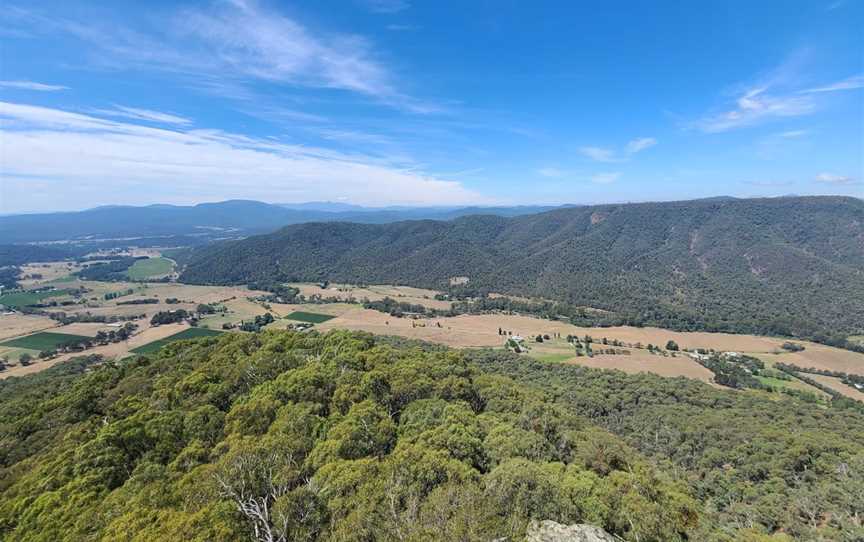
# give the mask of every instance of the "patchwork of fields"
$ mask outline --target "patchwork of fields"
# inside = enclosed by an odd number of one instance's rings
[[[152,257],[147,259],[138,260],[130,267],[126,273],[131,280],[139,281],[143,280],[163,277],[168,275],[174,270],[174,262],[169,259],[161,257]]]
[[[91,336],[75,335],[66,333],[44,332],[37,332],[39,333],[5,341],[0,343],[0,347],[5,347],[25,349],[39,351],[53,349],[62,344],[91,339]]]
[[[225,327],[236,328],[240,323],[270,312],[277,319],[267,327],[279,329],[298,322],[314,324],[316,330],[347,329],[418,339],[459,348],[502,348],[505,341],[499,330],[527,338],[548,334],[553,339],[538,343],[527,340],[528,356],[546,362],[570,363],[631,373],[648,372],[670,377],[681,376],[712,382],[712,373],[682,353],[666,356],[649,353],[647,344],[662,346],[672,339],[683,349],[699,348],[738,352],[761,358],[769,367],[777,362],[864,375],[864,355],[804,341],[796,341],[805,346],[804,351],[791,353],[779,348],[785,339],[759,336],[698,332],[678,332],[655,328],[616,327],[602,328],[577,327],[564,322],[511,314],[488,314],[422,319],[399,318],[355,304],[362,299],[379,300],[388,297],[405,302],[443,309],[450,307],[450,302],[433,299],[440,292],[399,286],[377,285],[373,286],[329,285],[325,290],[314,284],[294,284],[306,296],[334,297],[355,302],[288,304],[264,303],[253,298],[266,294],[242,287],[196,286],[173,283],[136,283],[83,281],[72,279],[57,290],[41,293],[12,293],[12,300],[37,302],[41,299],[67,299],[68,290],[82,288],[88,291],[77,304],[62,307],[65,313],[109,317],[145,316],[144,320],[135,320],[142,328],[127,342],[95,348],[91,352],[117,357],[153,352],[170,341],[217,334]],[[75,324],[58,328],[56,323],[44,317],[16,315],[0,316],[0,356],[6,355],[14,362],[21,353],[38,354],[39,350],[50,347],[66,336],[93,336],[105,324]],[[202,318],[197,328],[179,325],[150,328],[147,322],[155,312],[182,309],[194,312],[199,304],[211,304],[217,311]],[[567,335],[592,336],[597,343],[604,338],[627,345],[627,355],[596,352],[593,357],[579,356],[565,339]],[[172,269],[173,263],[166,258],[141,259],[141,276]],[[781,381],[764,382],[774,387],[786,387],[825,394],[799,380]],[[822,384],[852,396],[861,392],[825,376]],[[127,304],[140,299],[156,299],[154,304]],[[59,265],[49,276],[56,278],[64,269]],[[12,366],[0,378],[19,372]],[[38,362],[25,369],[32,371],[44,362]],[[106,294],[123,294],[107,300]]]
[[[189,328],[169,336],[130,350],[131,353],[140,354],[149,354],[157,351],[162,347],[174,341],[221,335],[221,332],[209,329],[195,328]]]

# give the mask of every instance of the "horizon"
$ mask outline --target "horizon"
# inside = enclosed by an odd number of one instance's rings
[[[275,203],[331,202],[373,207],[553,206],[703,199],[722,195],[740,198],[821,195],[864,197],[864,65],[859,21],[864,20],[864,2],[811,1],[790,8],[782,2],[641,6],[619,1],[598,6],[460,4],[457,11],[401,0],[354,0],[326,6],[246,0],[135,3],[123,0],[104,7],[43,0],[13,3],[0,14],[3,68],[0,83],[0,215],[79,211],[103,206],[190,205],[240,199]]]
[[[576,203],[568,202],[557,204],[543,204],[525,203],[513,205],[485,205],[481,204],[467,205],[409,206],[403,205],[381,206],[367,206],[348,204],[336,201],[269,202],[260,200],[236,199],[213,201],[204,201],[186,204],[155,203],[149,204],[109,204],[80,209],[35,211],[31,212],[0,213],[0,217],[7,217],[44,214],[69,214],[90,212],[102,209],[123,208],[150,208],[155,207],[192,208],[204,205],[216,205],[228,203],[258,203],[292,210],[305,206],[348,205],[349,209],[336,210],[308,207],[310,211],[338,214],[408,210],[439,210],[444,211],[474,208],[481,209],[493,209],[548,208],[536,212],[572,207],[588,207],[612,205],[627,205],[681,203],[715,200],[739,201],[763,199],[804,198],[810,197],[850,198],[864,201],[864,196],[827,193],[823,194],[785,194],[741,197],[737,196],[720,195],[686,199],[655,199]]]

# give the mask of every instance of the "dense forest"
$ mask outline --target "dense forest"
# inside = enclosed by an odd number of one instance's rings
[[[61,248],[47,246],[31,245],[18,245],[0,244],[0,267],[11,266],[18,266],[33,262],[47,262],[67,259],[76,256],[74,252]]]
[[[860,412],[820,407],[766,393],[721,391],[695,381],[544,364],[499,351],[461,351],[341,330],[325,334],[270,331],[175,342],[155,354],[120,363],[85,357],[32,376],[0,381],[0,539],[27,541],[90,540],[365,540],[518,540],[530,518],[591,523],[631,541],[709,541],[860,540],[864,535],[864,416]]]
[[[178,246],[199,245],[214,239],[236,238],[255,233],[264,233],[286,225],[314,221],[348,221],[368,223],[385,223],[403,220],[431,218],[445,220],[479,212],[503,216],[513,216],[551,209],[554,207],[528,206],[486,208],[398,208],[387,209],[358,207],[325,209],[299,205],[294,207],[247,200],[231,200],[190,206],[164,205],[134,206],[104,206],[77,212],[42,213],[0,216],[0,239],[7,243],[22,243],[71,239],[89,245],[101,245],[102,240],[129,238],[131,244],[138,246]]]
[[[786,335],[842,342],[842,335],[862,332],[864,325],[864,201],[841,197],[791,197],[747,200],[706,200],[568,208],[519,217],[471,216],[448,222],[418,221],[379,225],[340,223],[315,223],[290,226],[272,234],[203,247],[192,256],[181,279],[193,283],[245,283],[261,280],[333,281],[355,283],[393,283],[445,289],[453,276],[469,276],[471,289],[541,297],[576,307],[592,307],[613,312],[617,322],[651,325],[683,330],[694,329]]]

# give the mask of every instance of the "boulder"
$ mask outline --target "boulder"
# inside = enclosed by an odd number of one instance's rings
[[[564,525],[550,520],[538,521],[534,520],[529,525],[526,534],[525,542],[621,542],[621,539],[608,533],[602,529],[593,525],[581,524]]]

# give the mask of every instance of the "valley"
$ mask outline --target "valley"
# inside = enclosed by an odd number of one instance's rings
[[[167,282],[131,281],[143,268],[160,277],[170,270],[157,250],[150,250],[148,259],[136,261],[130,268],[130,281],[106,282],[82,280],[73,274],[85,267],[67,262],[43,262],[22,268],[23,285],[31,290],[50,289],[35,293],[7,293],[6,301],[48,304],[40,314],[6,313],[0,317],[0,357],[8,360],[0,379],[34,373],[84,353],[120,359],[155,350],[147,347],[185,330],[238,331],[242,324],[270,314],[275,318],[261,329],[293,329],[300,325],[322,332],[339,329],[397,336],[458,348],[482,348],[505,349],[509,335],[521,337],[521,354],[536,360],[618,370],[631,374],[646,372],[662,376],[691,378],[716,385],[713,373],[692,357],[696,351],[737,352],[760,359],[770,368],[777,363],[864,376],[864,354],[806,341],[797,341],[805,348],[798,352],[788,352],[780,348],[784,338],[742,334],[677,331],[653,327],[616,326],[590,327],[569,324],[566,319],[552,320],[512,310],[445,316],[459,301],[449,299],[447,292],[406,286],[334,283],[284,283],[301,297],[290,303],[264,301],[269,292],[241,286],[206,286]],[[92,337],[116,328],[123,321],[132,321],[137,327],[127,340],[59,354],[41,360],[38,340],[31,348],[17,340],[47,332]],[[202,306],[212,307],[212,313],[196,315],[193,329],[186,320],[175,324],[151,326],[149,321],[156,313],[183,310],[193,314]],[[393,315],[363,305],[386,300],[438,312],[435,316]],[[829,377],[820,377],[823,385],[853,399],[864,400],[864,392]],[[590,356],[575,350],[566,337],[592,338],[593,348]],[[824,391],[796,379],[782,385],[822,397]],[[522,304],[544,301],[491,293],[489,299],[512,299]],[[102,322],[59,323],[56,318],[57,311],[68,321],[98,319]],[[663,348],[672,340],[680,350],[673,352]],[[30,363],[20,364],[22,354],[31,357]]]

